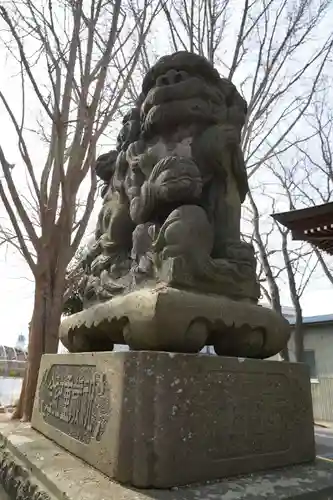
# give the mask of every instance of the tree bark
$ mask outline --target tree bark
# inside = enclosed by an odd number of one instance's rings
[[[333,285],[333,275],[329,268],[324,259],[321,251],[317,248],[313,246],[313,249],[319,261],[326,276],[329,280],[332,285]]]
[[[296,309],[296,318],[294,334],[295,356],[297,362],[303,362],[304,360],[304,340],[302,322],[302,313],[301,308],[298,312]]]
[[[31,419],[33,404],[37,383],[40,362],[43,351],[43,342],[45,306],[44,299],[44,288],[40,283],[36,282],[35,290],[34,305],[29,338],[29,347],[27,365],[25,378],[25,382],[22,386],[21,394],[22,404],[21,415],[17,415],[24,421],[28,421]]]
[[[250,191],[248,195],[250,200],[253,216],[253,225],[255,240],[258,248],[260,260],[264,271],[268,286],[269,290],[270,300],[272,309],[281,315],[283,315],[282,312],[279,289],[278,287],[272,271],[264,242],[261,235],[259,223],[259,212],[256,204]],[[279,354],[280,358],[284,361],[289,361],[289,353],[288,346],[287,344]]]
[[[291,262],[289,256],[287,242],[288,235],[288,231],[280,231],[282,239],[282,252],[287,272],[289,286],[290,296],[293,305],[295,310],[296,318],[295,324],[294,335],[295,357],[297,362],[302,362],[304,359],[304,343],[302,323],[303,323],[303,317],[299,294],[298,293],[294,274]]]
[[[22,385],[19,399],[12,415],[12,419],[14,420],[16,419],[20,419],[22,415],[23,409],[23,405],[24,389],[26,381],[26,379],[27,369],[25,369]]]
[[[58,333],[60,321],[62,305],[62,296],[59,290],[53,290],[49,281],[42,279],[36,281],[34,305],[29,336],[29,348],[26,372],[22,386],[18,407],[13,418],[19,418],[23,421],[30,421],[31,419],[36,389],[41,358],[44,353],[56,353],[58,348]]]

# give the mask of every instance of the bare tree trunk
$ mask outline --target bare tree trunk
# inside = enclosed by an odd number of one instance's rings
[[[35,294],[29,341],[28,361],[16,416],[28,421],[31,415],[42,353],[57,353],[58,331],[62,310],[65,287],[66,268],[74,255],[85,232],[93,207],[97,183],[94,165],[97,144],[113,118],[118,115],[122,101],[127,99],[127,90],[136,73],[137,64],[154,20],[161,8],[160,0],[145,0],[138,6],[131,1],[119,0],[110,3],[99,0],[91,2],[55,2],[61,10],[61,22],[56,18],[54,2],[46,2],[42,9],[31,0],[19,3],[9,0],[4,7],[0,1],[0,29],[9,35],[10,53],[20,75],[22,106],[18,116],[11,107],[10,102],[0,88],[0,102],[17,135],[20,156],[26,170],[27,188],[31,197],[22,196],[18,190],[12,163],[8,161],[0,144],[0,198],[8,215],[9,233],[5,225],[0,224],[0,233],[22,253],[35,279]],[[42,169],[34,170],[35,161],[24,135],[35,131],[47,147]],[[90,187],[86,202],[80,206],[80,189],[86,177],[90,177]],[[24,105],[33,98],[39,125],[30,124],[31,117]],[[38,64],[31,64],[34,55],[39,52]],[[46,79],[49,83],[48,88],[40,84]],[[33,44],[26,43],[26,35],[31,38]]]
[[[22,387],[18,406],[12,418],[19,418],[23,421],[30,421],[31,419],[37,383],[41,358],[44,353],[56,353],[58,348],[58,332],[60,321],[62,305],[62,294],[53,290],[49,282],[44,279],[36,280],[34,305],[29,338],[29,348],[27,366]]]
[[[288,231],[280,230],[282,238],[282,252],[287,272],[290,294],[291,300],[295,310],[296,317],[294,333],[295,357],[297,362],[302,362],[304,359],[304,345],[303,330],[302,326],[303,322],[303,317],[302,310],[298,293],[294,274],[291,261],[290,261],[287,243]]]
[[[294,334],[295,356],[297,362],[303,362],[304,360],[304,338],[303,334],[302,315],[302,311],[300,307],[299,306],[296,310],[296,318]]]
[[[27,378],[27,369],[26,367],[24,374],[21,390],[18,402],[17,401],[17,405],[12,415],[12,419],[14,420],[16,419],[20,419],[22,415],[23,411],[23,399],[25,390],[25,386]]]
[[[29,421],[31,417],[38,376],[41,357],[43,352],[44,335],[44,303],[44,286],[40,281],[36,281],[34,303],[33,313],[31,322],[31,326],[29,338],[29,347],[27,365],[25,377],[25,382],[22,386],[20,399],[22,399],[22,403],[21,414],[16,415],[24,421]]]
[[[27,379],[27,365],[25,368],[24,375],[21,388],[20,395],[18,400],[17,405],[12,415],[12,419],[14,420],[19,419],[22,417],[23,411],[23,404],[25,391],[25,387]],[[31,328],[31,321],[30,320],[29,325],[28,346],[30,342]]]
[[[251,191],[248,195],[250,201],[253,217],[253,228],[254,232],[255,240],[259,253],[260,260],[264,271],[268,286],[269,290],[270,300],[272,308],[282,316],[282,310],[279,290],[270,265],[267,253],[264,242],[261,235],[259,221],[259,212],[256,204],[254,200]],[[284,349],[279,353],[280,357],[285,361],[289,361],[289,355],[288,346],[286,345]]]
[[[317,249],[319,248],[313,247],[314,251],[323,270],[326,276],[329,280],[332,285],[333,285],[333,275],[326,263],[320,250]]]

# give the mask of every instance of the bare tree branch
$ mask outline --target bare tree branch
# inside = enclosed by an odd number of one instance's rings
[[[21,198],[12,176],[11,167],[0,147],[0,163],[5,183],[0,183],[0,196],[8,216],[9,230],[5,224],[0,224],[0,243],[9,242],[23,254],[35,277],[35,298],[30,330],[28,372],[23,386],[22,413],[24,418],[30,418],[39,362],[43,352],[56,352],[58,343],[58,331],[67,280],[66,270],[76,251],[85,232],[93,207],[96,188],[95,161],[98,142],[114,117],[119,117],[119,109],[124,103],[153,22],[162,7],[160,0],[115,0],[111,2],[100,0],[65,2],[61,0],[21,1],[8,0],[6,7],[0,5],[0,28],[4,34],[4,43],[20,78],[23,109],[19,119],[5,91],[1,91],[0,100],[17,136],[19,152],[29,183]],[[88,201],[83,205],[80,198],[86,192]],[[40,147],[39,156],[35,152],[36,138]],[[90,188],[84,183],[90,171]],[[29,114],[31,107],[36,112]],[[33,133],[35,141],[30,141]]]

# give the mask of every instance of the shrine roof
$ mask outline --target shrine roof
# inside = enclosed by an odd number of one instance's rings
[[[332,255],[333,255],[333,202],[324,204],[302,209],[281,213],[277,213],[272,215],[273,218],[284,226],[291,230],[292,238],[299,241],[306,241],[318,248]]]

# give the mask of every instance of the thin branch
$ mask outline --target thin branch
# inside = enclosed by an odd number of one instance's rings
[[[40,245],[39,240],[31,222],[25,209],[24,208],[14,182],[12,178],[11,171],[12,167],[6,159],[3,151],[0,145],[0,162],[9,192],[12,200],[27,233],[36,251],[38,252]],[[11,220],[11,221],[13,225],[13,221]]]
[[[15,214],[7,197],[1,181],[0,182],[0,197],[3,203],[9,217],[10,221],[12,225],[19,243],[21,251],[31,270],[35,276],[36,270],[36,265],[32,258],[31,254],[29,251],[18,223]],[[15,244],[14,240],[10,240],[11,244]]]

